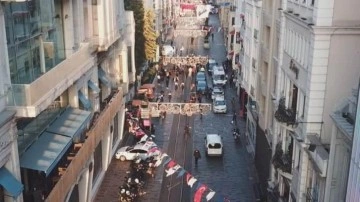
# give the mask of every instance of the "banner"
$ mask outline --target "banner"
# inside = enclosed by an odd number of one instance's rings
[[[184,177],[186,181],[186,183],[190,188],[194,190],[194,194],[193,199],[194,202],[201,202],[204,194],[207,201],[213,200],[217,202],[230,202],[230,200],[223,196],[219,194],[218,194],[207,186],[207,185],[200,182],[193,176],[182,167],[174,160],[165,153],[164,153],[156,146],[157,149],[151,150],[148,152],[151,153],[156,151],[160,151],[160,155],[158,155],[156,161],[155,166],[157,167],[161,165],[162,164],[165,169],[166,177],[170,177],[176,173],[177,174],[176,178]]]

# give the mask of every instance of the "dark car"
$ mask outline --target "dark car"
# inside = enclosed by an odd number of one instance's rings
[[[198,72],[196,75],[196,81],[206,81],[206,76],[205,72]]]
[[[199,92],[203,93],[204,94],[207,90],[207,85],[206,81],[197,81],[196,86],[196,91]]]

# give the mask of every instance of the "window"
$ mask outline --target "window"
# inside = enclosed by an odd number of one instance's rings
[[[232,25],[235,25],[235,17],[232,17]]]
[[[314,6],[315,2],[315,0],[311,0],[311,6]]]
[[[132,46],[128,46],[127,49],[127,61],[128,69],[128,73],[131,73],[132,71],[132,56],[131,52],[132,54],[131,47]]]

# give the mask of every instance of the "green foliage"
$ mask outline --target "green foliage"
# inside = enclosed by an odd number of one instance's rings
[[[156,54],[157,43],[156,42],[157,36],[155,31],[153,27],[154,27],[154,14],[152,11],[148,10],[146,10],[144,16],[144,27],[143,31],[145,38],[145,58],[148,60],[152,60],[155,58]]]
[[[144,25],[144,10],[143,5],[141,1],[131,0],[124,0],[124,2],[125,10],[129,10],[133,11],[134,15],[135,25],[135,64],[137,72],[139,72],[141,67],[144,62],[146,58],[145,50],[145,46]]]
[[[152,83],[156,75],[156,69],[153,65],[152,67],[148,68],[143,74],[141,82],[143,84]]]

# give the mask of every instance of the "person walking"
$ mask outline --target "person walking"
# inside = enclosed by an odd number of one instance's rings
[[[170,103],[171,101],[172,95],[170,91],[168,94],[168,99]]]
[[[169,86],[170,78],[166,77],[165,84],[166,82],[166,87],[168,90]]]
[[[212,41],[214,40],[214,33],[211,33]]]
[[[184,51],[185,50],[183,46],[180,48],[180,55],[181,57]]]
[[[232,124],[236,124],[236,120],[237,118],[235,110],[233,113]]]
[[[177,91],[178,87],[178,82],[175,81],[174,86],[175,84],[175,91]]]
[[[200,119],[201,121],[203,116],[203,112],[202,108],[198,109],[200,110]]]
[[[182,90],[183,91],[184,91],[185,85],[183,81],[180,85]]]
[[[193,71],[192,67],[190,66],[188,69],[188,77],[192,77]]]
[[[197,149],[195,149],[194,152],[193,156],[194,155],[195,163],[196,167],[198,163],[198,159],[202,158],[201,157],[201,154],[199,150]]]

